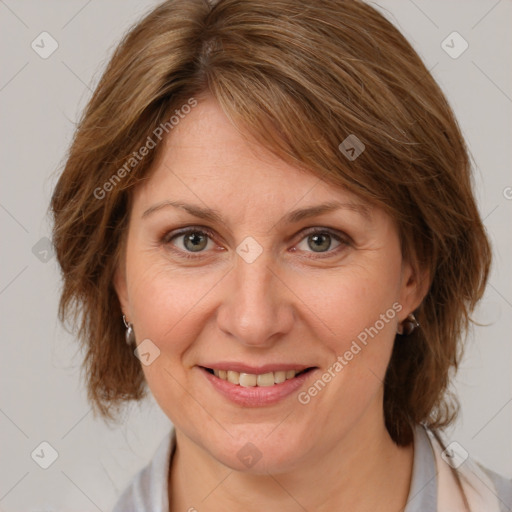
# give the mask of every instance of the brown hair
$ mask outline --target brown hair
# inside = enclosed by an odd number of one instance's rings
[[[142,398],[147,391],[140,364],[126,344],[119,302],[113,286],[113,275],[122,255],[132,192],[140,181],[147,178],[160,146],[129,168],[125,163],[144,146],[158,127],[191,98],[210,93],[216,99],[229,117],[278,156],[324,179],[343,186],[386,211],[398,224],[404,256],[430,273],[431,286],[416,315],[421,325],[407,340],[397,337],[385,381],[384,406],[386,425],[394,441],[404,446],[412,441],[412,424],[422,422],[434,428],[443,428],[454,419],[457,407],[447,392],[451,368],[456,370],[470,313],[483,292],[490,265],[490,247],[472,195],[469,157],[460,131],[444,95],[414,50],[394,26],[373,8],[360,1],[319,0],[312,2],[293,0],[222,0],[212,4],[199,0],[169,0],[152,11],[127,34],[115,52],[82,117],[51,203],[54,219],[54,243],[64,280],[59,313],[62,320],[71,315],[86,350],[84,364],[89,398],[96,410],[110,421],[125,400]],[[367,147],[357,159],[349,161],[337,146],[352,133]]]

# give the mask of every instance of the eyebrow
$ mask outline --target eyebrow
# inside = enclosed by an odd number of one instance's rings
[[[365,205],[359,203],[332,201],[301,209],[297,209],[290,212],[277,222],[296,223],[305,219],[333,211],[341,209],[352,211],[360,215],[370,221],[370,208]],[[156,204],[147,209],[142,215],[143,219],[155,212],[167,207],[173,207],[182,209],[196,217],[213,222],[225,224],[221,214],[217,210],[190,204],[178,201],[171,201],[167,200]]]
[[[370,220],[370,208],[363,204],[351,202],[346,202],[332,201],[306,208],[294,210],[287,214],[282,220],[289,223],[295,223],[304,219],[341,209],[348,210],[356,213],[368,220]]]
[[[174,201],[163,201],[150,207],[143,213],[141,218],[145,218],[157,211],[169,206],[183,209],[192,215],[202,219],[209,220],[209,221],[223,223],[222,217],[218,211],[208,208],[204,208],[194,205],[182,202]]]

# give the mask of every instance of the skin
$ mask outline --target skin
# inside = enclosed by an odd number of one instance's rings
[[[280,160],[244,136],[231,123],[214,100],[206,97],[173,129],[149,179],[135,191],[127,237],[125,258],[115,277],[115,285],[124,314],[134,326],[137,342],[148,338],[160,349],[160,356],[143,369],[152,394],[177,429],[177,446],[169,477],[170,510],[226,511],[253,510],[303,510],[400,511],[406,504],[411,476],[414,447],[396,447],[385,428],[383,412],[383,379],[390,358],[398,323],[419,305],[425,293],[424,277],[402,258],[396,225],[388,215],[343,189],[327,183]],[[318,367],[299,391],[307,390],[351,345],[360,332],[374,323],[397,302],[402,308],[306,406],[298,401],[296,392],[274,405],[249,408],[230,403],[211,386],[197,366],[214,361],[239,361],[254,365],[279,362],[305,364]],[[165,201],[178,201],[218,210],[223,222],[199,218],[181,208],[165,206],[143,216],[145,211]],[[331,201],[353,205],[292,222],[280,220],[290,212]],[[186,226],[211,230],[212,238],[203,238],[202,250],[195,253],[175,231]],[[263,248],[259,257],[250,264],[238,255],[235,248],[249,235]],[[245,467],[236,453],[250,441],[263,456],[253,467]],[[320,250],[307,227],[338,235],[342,242],[328,236],[320,237]]]

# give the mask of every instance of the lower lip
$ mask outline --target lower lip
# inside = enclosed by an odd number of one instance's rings
[[[263,386],[245,387],[228,382],[215,376],[203,368],[199,368],[214,388],[222,395],[238,405],[249,407],[260,407],[275,404],[289,396],[300,388],[308,377],[315,372],[314,368],[305,373],[281,383],[270,386]]]

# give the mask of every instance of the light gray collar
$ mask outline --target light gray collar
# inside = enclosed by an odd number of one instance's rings
[[[438,493],[437,476],[436,464],[433,449],[427,433],[424,427],[420,425],[416,425],[414,433],[414,454],[413,469],[410,489],[406,507],[404,512],[437,512]]]

